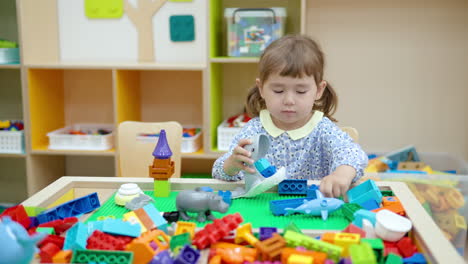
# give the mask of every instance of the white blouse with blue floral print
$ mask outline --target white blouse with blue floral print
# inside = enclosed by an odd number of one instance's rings
[[[363,174],[363,170],[367,166],[368,160],[367,155],[358,144],[354,143],[350,136],[344,132],[327,117],[322,117],[323,113],[316,111],[313,115],[319,118],[305,134],[299,138],[289,131],[283,131],[279,133],[271,133],[281,131],[275,127],[272,129],[273,124],[267,110],[262,110],[260,117],[256,117],[250,120],[234,138],[230,146],[229,151],[215,161],[212,171],[213,178],[229,181],[237,181],[243,179],[243,173],[242,171],[235,175],[231,176],[226,174],[223,169],[224,162],[231,154],[240,139],[249,138],[259,133],[268,135],[270,142],[270,147],[265,157],[275,168],[286,167],[286,178],[293,179],[306,179],[319,180],[330,174],[338,167],[342,165],[348,165],[354,167],[357,172],[353,182],[359,179]],[[312,117],[307,125],[311,125]]]

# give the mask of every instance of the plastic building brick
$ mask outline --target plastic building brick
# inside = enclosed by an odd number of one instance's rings
[[[214,193],[202,191],[199,187],[194,190],[184,190],[179,192],[176,198],[176,207],[180,214],[180,217],[184,220],[190,220],[190,216],[187,215],[187,212],[193,212],[197,213],[197,222],[205,222],[207,218],[210,220],[214,220],[215,218],[211,213],[211,211],[216,211],[222,213],[226,213],[229,208],[229,204],[225,203],[222,197]]]
[[[412,161],[420,161],[419,155],[418,154],[414,146],[408,146],[406,147],[387,154],[386,153],[385,157],[390,160],[399,162]]]
[[[136,209],[138,210],[133,211],[135,215],[138,219],[139,220],[138,222],[145,228],[142,228],[142,232],[156,228],[156,227],[153,221],[147,213],[143,208]]]
[[[351,189],[347,192],[349,202],[352,203],[356,203],[361,205],[365,202],[371,199],[375,200],[377,204],[380,204],[382,200],[382,195],[380,191],[373,180],[368,180]]]
[[[50,243],[54,244],[61,249],[63,248],[64,244],[65,238],[57,235],[47,235],[45,239],[44,239],[39,243],[39,247],[48,243]]]
[[[368,200],[360,203],[360,204],[363,208],[370,211],[376,209],[380,208],[380,206],[374,199],[370,199]]]
[[[348,221],[353,221],[354,219],[354,213],[363,207],[358,204],[354,203],[344,203],[341,208],[343,213],[345,217]]]
[[[61,250],[52,257],[53,264],[54,263],[70,263],[72,256],[72,251],[70,250]]]
[[[257,259],[258,250],[254,248],[250,248],[242,246],[235,244],[223,242],[218,242],[210,246],[210,252],[209,256],[210,260],[210,263],[251,263]]]
[[[56,245],[52,243],[48,243],[44,245],[43,245],[40,249],[39,255],[41,260],[41,263],[52,263],[53,256],[58,253],[61,249]]]
[[[262,241],[271,237],[272,237],[273,234],[278,232],[277,228],[273,227],[260,227],[259,232],[259,239]]]
[[[347,258],[343,258],[337,263],[340,264],[352,264],[352,263],[351,259]]]
[[[261,158],[254,163],[254,165],[261,175],[265,177],[269,177],[276,173],[276,167],[272,166],[265,158]]]
[[[163,218],[169,223],[175,222],[179,221],[179,217],[180,215],[178,211],[175,211],[171,212],[164,212],[163,214]]]
[[[353,224],[357,226],[358,227],[362,228],[362,220],[365,219],[369,220],[375,227],[376,219],[376,213],[367,210],[361,209],[354,213],[354,219]]]
[[[401,203],[393,203],[373,210],[371,211],[376,213],[378,212],[385,209],[393,212],[399,215],[404,216],[406,215],[406,213],[403,206],[402,207]]]
[[[185,233],[189,233],[191,239],[193,239],[193,238],[195,234],[196,224],[191,222],[178,221],[177,224],[177,226],[174,234],[177,235],[179,235]]]
[[[125,213],[123,216],[123,220],[128,222],[132,224],[138,224],[141,228],[141,233],[146,232],[148,229],[146,227],[134,211],[130,211],[132,212]]]
[[[162,230],[167,233],[167,221],[163,218],[161,214],[153,204],[149,204],[143,207],[143,208],[149,217],[150,217],[154,224],[158,229]]]
[[[328,256],[328,258],[336,262],[339,260],[343,250],[341,247],[322,241],[318,240],[302,234],[297,233],[293,231],[288,231],[284,234],[284,238],[286,241],[288,247],[296,247],[301,246],[307,249],[326,253]]]
[[[122,235],[127,236],[136,237],[140,236],[141,232],[141,226],[138,224],[132,224],[129,222],[125,222],[119,219],[110,219],[104,221],[102,229],[103,232],[115,235]]]
[[[304,197],[307,193],[307,180],[299,179],[287,179],[279,183],[278,188],[278,193],[281,195],[304,195]]]
[[[160,180],[156,179],[155,181],[154,179],[154,196],[157,197],[169,197],[170,193],[170,182],[167,180]]]
[[[36,250],[37,250],[36,243],[45,237],[45,234],[37,234],[30,236],[22,225],[12,220],[10,216],[3,216],[0,220],[0,260],[2,263],[6,263],[25,264],[30,263]]]
[[[292,199],[274,200],[270,201],[270,209],[273,215],[277,216],[281,215],[285,215],[287,213],[286,208],[295,208],[303,204],[304,200],[310,201],[311,199],[305,198],[307,199],[301,198],[296,198]]]
[[[191,243],[190,233],[183,233],[181,234],[175,235],[171,237],[170,244],[170,248],[172,252],[178,251],[175,249],[179,248],[179,249],[186,245],[190,245]]]
[[[403,259],[403,263],[408,264],[424,264],[428,263],[425,258],[423,254],[419,253],[416,253],[409,257]]]
[[[181,42],[194,41],[195,37],[195,26],[194,17],[191,15],[173,15],[169,17],[170,33],[170,37],[171,41],[176,42]]]
[[[218,196],[219,194],[223,199],[224,202],[230,205],[232,204],[232,195],[231,191],[227,190],[225,191],[219,190],[218,192]]]
[[[403,262],[401,256],[400,256],[396,254],[391,253],[389,254],[388,254],[384,263],[387,264],[403,264]]]
[[[141,193],[130,201],[125,204],[125,208],[126,208],[133,211],[143,207],[148,204],[155,201],[151,198],[151,197],[142,193]]]
[[[152,260],[147,264],[173,264],[174,262],[174,260],[172,259],[168,250],[163,250],[165,251],[162,251],[153,257]]]
[[[239,213],[229,215],[225,216],[221,219],[215,219],[213,223],[206,225],[205,228],[197,232],[194,237],[192,244],[196,246],[199,249],[203,249],[214,243],[218,241],[222,238],[228,235],[231,231],[236,229],[237,227],[243,220]]]
[[[253,246],[255,246],[259,241],[252,233],[252,228],[251,223],[248,223],[241,226],[236,230],[235,244],[239,244],[245,241],[249,244]]]
[[[159,230],[152,230],[144,233],[139,237],[133,240],[126,247],[126,251],[130,251],[134,253],[134,263],[148,263],[156,253],[157,254],[160,252],[169,248],[169,242],[170,238],[163,231]]]
[[[319,187],[317,185],[313,184],[310,186],[309,187],[306,192],[306,197],[310,199],[315,199],[319,198],[317,196],[317,192],[319,189]]]
[[[284,227],[283,231],[283,235],[289,230],[293,231],[297,233],[302,234],[302,232],[300,228],[292,221],[291,221]]]
[[[394,194],[392,190],[381,190],[381,193],[383,197],[390,196],[394,196]]]
[[[413,254],[417,252],[417,249],[415,245],[414,245],[409,237],[404,237],[396,243],[397,247],[402,254],[404,258],[412,256]]]
[[[36,227],[36,232],[48,234],[55,234],[54,228],[50,227],[38,227],[37,229]]]
[[[343,251],[342,256],[348,257],[349,255],[349,249],[351,245],[359,244],[361,236],[360,234],[350,233],[337,233],[335,236],[334,240],[334,244],[343,248]]]
[[[86,225],[80,222],[78,222],[67,231],[63,249],[65,250],[86,249],[87,239],[89,234],[88,233],[88,229]]]
[[[393,242],[383,241],[384,247],[384,256],[386,256],[391,253],[395,254],[396,255],[400,256],[402,255],[397,246],[396,243]]]
[[[67,217],[67,218],[56,220],[48,222],[38,225],[38,227],[52,227],[57,235],[60,235],[70,228],[76,223],[78,222],[78,218],[74,217]]]
[[[109,264],[130,264],[134,263],[133,260],[133,252],[123,251],[112,251],[90,250],[74,250],[72,259],[70,263],[83,264],[87,264],[91,262],[99,263],[103,262]]]
[[[367,243],[363,242],[365,243],[358,244],[354,244],[350,246],[349,251],[351,258],[353,264],[368,264],[377,263],[376,259],[373,253],[371,246]]]
[[[69,217],[77,216],[83,214],[88,213],[100,207],[100,203],[96,192],[86,196],[72,200],[56,207],[47,210],[43,212],[37,216],[39,223],[44,223],[55,220],[62,219]]]
[[[373,251],[375,256],[378,263],[382,263],[383,261],[383,257],[384,245],[382,240],[377,238],[370,239],[368,238],[362,238],[361,240],[362,244],[363,242],[368,243],[371,247]]]
[[[92,234],[87,240],[87,249],[102,250],[124,250],[126,245],[126,241],[113,236],[102,232],[98,230],[95,230]]]
[[[312,256],[308,256],[296,254],[291,254],[287,260],[286,264],[313,264],[314,260]]]
[[[279,260],[281,255],[282,249],[286,247],[286,242],[283,237],[278,234],[279,233],[274,233],[271,238],[258,242],[255,245],[261,255],[262,260],[269,260],[267,261]]]
[[[129,202],[133,199],[137,197],[141,194],[143,194],[143,192],[137,184],[133,183],[125,183],[120,186],[115,195],[114,198],[115,203],[118,205],[124,206],[125,204]]]
[[[5,210],[1,215],[0,213],[0,219],[5,216],[10,216],[12,220],[21,224],[25,229],[29,228],[31,224],[31,220],[29,218],[23,205],[21,204],[9,208]]]
[[[327,258],[327,254],[323,252],[319,252],[307,250],[302,250],[304,249],[299,250],[294,248],[289,248],[289,247],[283,249],[281,255],[281,262],[279,263],[287,263],[289,258],[292,254],[299,255],[308,256],[312,257],[314,261],[313,263],[325,263],[325,262]],[[332,261],[334,263],[332,264],[336,263]]]
[[[200,258],[200,252],[189,245],[185,245],[179,254],[175,259],[174,264],[195,264],[197,263],[199,258]]]

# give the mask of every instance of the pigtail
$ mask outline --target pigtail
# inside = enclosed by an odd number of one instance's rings
[[[246,105],[245,107],[247,112],[250,117],[258,117],[261,110],[266,108],[266,105],[264,100],[261,96],[259,89],[260,88],[256,85],[250,89],[247,96]]]
[[[327,82],[327,86],[326,86],[322,95],[320,99],[316,101],[314,106],[314,110],[318,110],[323,112],[325,116],[334,122],[337,122],[337,120],[331,116],[335,113],[337,109],[338,99],[336,92],[333,87],[329,84]]]

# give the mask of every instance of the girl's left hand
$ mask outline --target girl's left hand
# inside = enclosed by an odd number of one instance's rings
[[[345,195],[348,190],[350,186],[352,181],[356,175],[356,171],[353,167],[346,165],[342,165],[337,168],[333,173],[325,177],[321,181],[320,186],[320,190],[325,197],[338,197],[342,195]]]

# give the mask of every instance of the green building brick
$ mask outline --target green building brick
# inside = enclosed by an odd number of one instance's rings
[[[154,180],[154,196],[157,197],[169,197],[170,193],[170,182],[166,180]]]
[[[188,244],[189,246],[191,243],[190,233],[183,233],[178,235],[172,236],[172,237],[170,241],[170,248],[172,252],[174,252],[179,251],[176,249],[180,249],[183,247]]]
[[[373,250],[375,256],[377,261],[377,263],[384,263],[384,255],[383,257],[384,249],[384,245],[382,239],[378,238],[363,238],[362,237],[361,242],[365,242],[369,244]]]
[[[349,251],[352,263],[355,264],[376,264],[377,262],[370,244],[365,242],[358,244],[354,244],[349,247]]]
[[[402,258],[399,256],[395,254],[391,253],[389,253],[386,258],[385,264],[403,264]]]
[[[346,203],[342,205],[341,209],[344,216],[348,221],[352,222],[354,219],[354,213],[360,209],[364,209],[359,204],[353,203]]]
[[[71,263],[81,264],[93,262],[97,263],[116,264],[132,264],[133,260],[133,252],[123,251],[115,251],[93,250],[74,250],[72,259]]]
[[[50,227],[38,227],[36,230],[36,232],[50,234],[55,234],[55,232],[54,228]]]

